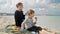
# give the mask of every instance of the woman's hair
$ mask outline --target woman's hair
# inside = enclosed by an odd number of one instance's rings
[[[26,12],[25,16],[26,15],[29,15],[35,13],[34,10],[30,9]]]

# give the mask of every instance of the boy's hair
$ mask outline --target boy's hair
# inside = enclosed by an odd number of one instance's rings
[[[26,14],[27,15],[29,15],[35,13],[34,10],[31,9],[27,11]]]
[[[20,2],[16,4],[17,9],[19,7],[17,6],[22,6],[24,5]]]

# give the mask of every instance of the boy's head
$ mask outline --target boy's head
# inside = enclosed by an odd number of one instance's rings
[[[32,17],[30,18],[34,17],[34,12],[35,14],[34,10],[30,9],[31,10],[28,10],[26,14],[30,17]]]
[[[21,3],[17,3],[16,6],[18,9],[18,10],[22,10],[23,8],[23,4]]]

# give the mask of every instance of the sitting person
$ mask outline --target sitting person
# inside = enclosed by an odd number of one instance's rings
[[[21,30],[22,29],[24,29],[24,26],[26,30],[30,31],[39,32],[39,34],[56,34],[56,32],[52,33],[48,32],[40,27],[38,27],[34,24],[36,24],[36,20],[34,23],[32,18],[34,17],[34,10],[30,9],[31,10],[28,10],[26,14],[28,17],[29,18],[25,19],[23,23],[22,24]],[[37,19],[36,17],[35,19]]]

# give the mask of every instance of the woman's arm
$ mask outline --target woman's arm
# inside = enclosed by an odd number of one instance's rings
[[[26,19],[25,19],[22,24],[21,27],[21,29],[26,29]]]
[[[37,17],[35,17],[35,21],[34,23],[35,25],[37,21]]]
[[[25,24],[26,23],[22,23],[21,28],[23,30],[24,30]]]

